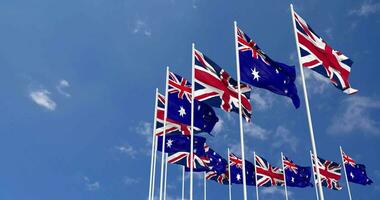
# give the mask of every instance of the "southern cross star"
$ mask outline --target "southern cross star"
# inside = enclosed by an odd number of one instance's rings
[[[236,178],[239,182],[241,179],[241,178],[240,174],[238,174],[237,173]]]
[[[182,117],[187,114],[186,113],[186,111],[185,110],[181,105],[180,110],[178,110],[180,116]]]
[[[256,68],[250,70],[253,71],[251,73],[253,76],[253,80],[255,80],[259,81],[260,75],[259,76],[259,71],[256,71]]]
[[[167,144],[167,147],[170,148],[171,148],[172,144],[173,144],[173,140],[169,139],[166,144]]]

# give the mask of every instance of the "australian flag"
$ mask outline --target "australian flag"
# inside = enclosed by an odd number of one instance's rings
[[[169,73],[168,92],[168,112],[167,117],[177,122],[184,124],[191,125],[191,84],[187,80],[180,76],[171,72]],[[218,121],[218,118],[212,108],[206,104],[196,100],[194,100],[194,130],[204,132],[210,133],[215,125]]]
[[[297,109],[300,105],[300,100],[297,93],[297,89],[295,83],[296,78],[296,74],[295,67],[284,64],[273,60],[263,52],[255,42],[247,35],[242,31],[238,27],[237,30],[239,59],[240,63],[241,80],[253,86],[266,89],[274,93],[285,96],[291,98],[294,105]]]
[[[304,167],[297,165],[291,160],[284,156],[283,159],[284,172],[286,179],[286,185],[290,187],[299,187],[303,188],[304,187],[312,186],[314,185],[310,182],[312,175],[312,171],[311,167]]]
[[[231,153],[230,153],[229,157],[230,161],[230,169],[231,183],[238,184],[243,184],[242,164],[242,159],[238,157]],[[255,186],[255,169],[254,164],[246,160],[245,162],[246,180],[246,184],[249,185]]]
[[[373,181],[369,178],[368,177],[366,173],[366,169],[365,165],[361,164],[357,164],[353,159],[343,152],[343,158],[346,171],[347,175],[348,181],[351,182],[363,185],[369,185],[373,183]]]
[[[199,51],[194,49],[195,63],[194,69],[195,83],[195,98],[200,101],[204,102],[211,106],[220,108],[227,112],[235,112],[239,113],[239,102],[238,87],[237,82],[231,77],[229,73],[220,67],[210,59]],[[241,96],[242,114],[246,121],[249,121],[251,117],[252,111],[250,100],[249,101],[251,88],[245,84],[241,84]]]
[[[228,171],[228,163],[226,159],[225,159],[217,153],[206,144],[205,145],[205,151],[206,155],[209,159],[208,168],[206,172],[206,179],[209,180],[213,180],[221,184],[228,184],[229,180]]]
[[[165,153],[174,153],[182,151],[190,151],[190,143],[191,141],[190,136],[180,135],[166,135],[165,138]],[[205,143],[206,139],[203,137],[198,136],[194,136],[194,149],[202,149]],[[164,137],[160,136],[157,141],[157,150],[161,152],[162,146],[162,142],[163,138]]]

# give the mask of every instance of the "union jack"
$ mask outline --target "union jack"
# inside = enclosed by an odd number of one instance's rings
[[[178,164],[183,165],[187,168],[189,169],[190,168],[191,160],[190,152],[176,152],[178,153],[174,153],[168,156],[168,161],[166,162],[173,164]],[[207,168],[207,164],[209,163],[209,159],[205,156],[200,156],[195,153],[193,155],[193,169],[195,170],[199,169],[203,169]]]
[[[230,164],[229,162],[230,166],[236,166],[238,168],[242,169],[242,159],[238,158],[237,156],[232,153],[231,152],[229,156]]]
[[[228,172],[228,171],[224,173],[220,174],[218,172],[214,171],[208,171],[206,174],[206,179],[209,180],[213,180],[221,184],[228,184],[229,179]]]
[[[227,72],[198,50],[194,50],[195,62],[195,69],[194,67],[195,75],[195,99],[206,103],[210,105],[215,107],[219,107],[223,110],[227,112],[239,112],[238,86],[236,81],[232,79],[228,72]],[[250,100],[249,101],[251,88],[245,84],[241,84],[241,95],[242,113],[246,120],[249,121],[251,117],[252,111]]]
[[[186,97],[189,102],[191,102],[191,89],[192,91],[191,85],[187,80],[182,77],[178,76],[175,74],[171,72],[169,72],[168,92],[169,94],[178,93],[178,98],[183,99],[184,95]]]
[[[260,156],[255,155],[255,166],[257,181],[257,186],[261,186],[265,187],[276,186],[276,185],[280,186],[284,185],[284,175],[283,170],[279,167],[274,167],[263,158],[259,157]]]
[[[241,29],[237,27],[238,46],[238,50],[242,52],[250,51],[252,56],[252,58],[256,59],[260,58],[262,61],[268,65],[270,65],[270,63],[266,60],[268,59],[264,52],[260,49],[258,45],[244,33]]]
[[[295,11],[294,13],[294,17],[296,29],[296,35],[301,56],[300,61],[302,64],[302,66],[313,70],[330,79],[334,86],[340,89],[347,94],[352,94],[357,92],[358,90],[351,88],[349,81],[349,77],[353,61],[339,51],[333,49],[319,36],[318,36],[306,22],[306,21],[299,16]]]
[[[355,160],[354,160],[349,156],[343,152],[342,151],[343,155],[344,164],[348,164],[354,167],[356,164]]]
[[[321,185],[334,190],[341,190],[342,188],[339,184],[338,180],[341,178],[341,165],[335,162],[334,162],[327,160],[322,159],[318,157],[318,166],[321,178]],[[316,176],[317,176],[316,168],[314,159],[314,155],[312,155],[313,167],[314,172]],[[318,178],[317,177],[314,179],[318,180]]]
[[[297,165],[290,160],[286,157],[284,155],[283,159],[284,169],[287,169],[295,173],[295,174],[299,173],[297,172],[298,168]]]

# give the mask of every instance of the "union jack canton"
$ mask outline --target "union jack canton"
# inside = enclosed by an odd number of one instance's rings
[[[349,81],[349,77],[353,61],[339,51],[333,49],[319,36],[313,31],[311,27],[307,24],[305,20],[300,17],[295,11],[294,13],[294,17],[296,29],[296,35],[301,56],[300,61],[303,67],[311,69],[316,72],[330,79],[333,85],[347,94],[354,94],[359,90],[351,88]]]
[[[284,184],[284,175],[283,170],[279,167],[274,167],[262,157],[255,155],[255,166],[257,181],[257,186],[269,187],[274,186],[283,186]]]
[[[342,188],[339,183],[338,181],[341,177],[341,165],[338,163],[331,161],[318,158],[318,166],[321,178],[321,185],[330,189],[337,190],[341,190]],[[315,180],[318,180],[316,168],[314,159],[314,155],[312,155],[313,168],[315,176]]]

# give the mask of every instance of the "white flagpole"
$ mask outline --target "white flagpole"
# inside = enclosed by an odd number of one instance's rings
[[[254,150],[254,162],[255,176],[255,181],[256,185],[255,183],[256,191],[256,200],[259,200],[259,195],[258,186],[257,179],[257,175],[256,170],[257,172],[256,167],[256,154]]]
[[[159,200],[163,200],[163,194],[164,178],[164,174],[165,158],[165,153],[166,129],[167,112],[168,104],[168,83],[169,71],[169,67],[167,67],[166,70],[165,95],[165,106],[164,121],[163,128],[162,145],[161,152],[162,150],[161,159],[161,167],[160,186],[160,191]]]
[[[155,199],[154,198],[155,188],[155,182],[156,172],[156,168],[157,152],[157,143],[158,139],[157,135],[154,139],[154,144],[155,142],[154,148],[155,150],[154,151],[153,172],[152,183],[152,187],[151,200]]]
[[[296,31],[296,25],[295,23],[293,6],[294,5],[290,4],[291,12],[292,16],[293,26],[296,43],[298,58],[302,81],[305,102],[309,128],[311,141],[312,145],[312,148],[314,156],[315,164],[319,163],[317,162],[318,156],[315,142],[313,128],[310,110],[309,105],[308,95],[306,85],[303,69],[300,59],[301,58],[298,43],[298,39]],[[318,184],[318,187],[320,195],[320,200],[324,200],[323,190],[321,184]],[[321,179],[320,174],[319,167],[316,167],[317,177],[319,183]]]
[[[191,95],[191,130],[190,153],[190,195],[190,200],[193,200],[193,171],[194,157],[193,153],[194,153],[193,145],[194,145],[194,104],[194,80],[195,76],[194,71],[195,59],[194,57],[195,45],[196,44],[192,43],[192,77],[191,84],[192,82],[191,88],[192,86]]]
[[[342,148],[340,145],[340,150],[342,161],[343,168],[344,170],[345,176],[347,187],[348,192],[349,196],[349,199],[352,200],[352,198],[349,184],[347,174],[346,168],[344,163],[343,152]]]
[[[204,200],[208,199],[207,198],[207,183],[206,176],[206,172],[204,172]]]
[[[319,200],[318,190],[317,188],[318,186],[316,185],[319,185],[315,178],[315,175],[313,161],[312,153],[310,150],[310,156],[313,175],[314,184],[316,195],[317,200]]]
[[[184,200],[184,193],[185,187],[184,189],[185,181],[185,166],[183,166],[182,169],[182,200]]]
[[[232,196],[231,183],[231,175],[230,160],[230,151],[228,147],[228,168],[229,182],[229,200],[232,200]]]
[[[240,75],[240,65],[238,48],[237,35],[237,23],[238,22],[234,21],[234,25],[235,43],[236,63],[237,75],[238,92],[239,108],[239,116],[240,136],[241,148],[242,164],[243,188],[243,192],[244,200],[247,200],[247,195],[246,178],[245,159],[244,141],[243,126],[242,112],[241,99],[241,94]]]
[[[157,102],[158,88],[156,88],[155,93],[155,98],[154,115],[153,128],[152,139],[152,143],[151,158],[150,175],[149,191],[149,195],[148,199],[152,200],[152,194],[154,189],[153,184],[153,176],[155,176],[154,172],[153,171],[153,166],[155,162],[154,158],[155,156],[156,151],[155,150],[155,136],[156,124],[157,106]]]
[[[167,194],[166,196],[167,186],[167,170],[168,172],[167,168],[168,164],[167,161],[168,155],[166,152],[165,157],[165,171],[164,186],[164,200],[166,200]]]
[[[281,152],[281,159],[283,171],[284,177],[285,194],[286,200],[288,200],[288,193],[287,188],[286,175],[284,163],[284,159],[283,152]]]

